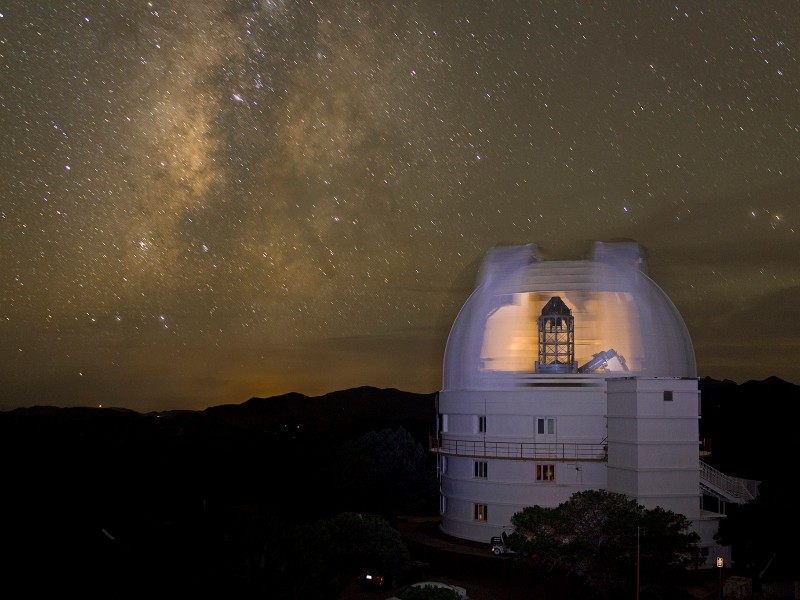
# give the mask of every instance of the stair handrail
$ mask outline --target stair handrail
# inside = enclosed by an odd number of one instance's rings
[[[700,476],[702,480],[725,492],[730,496],[742,500],[749,501],[755,499],[758,495],[758,487],[761,482],[759,481],[733,477],[725,474],[700,460],[701,472]]]

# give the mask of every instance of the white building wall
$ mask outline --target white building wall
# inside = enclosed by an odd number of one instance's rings
[[[448,431],[440,434],[444,439],[487,442],[487,447],[496,442],[512,444],[555,444],[557,449],[563,444],[583,443],[601,446],[607,434],[606,417],[605,380],[601,377],[570,374],[558,377],[550,375],[534,378],[534,382],[543,385],[503,390],[474,390],[442,391],[439,396],[439,413],[447,419]],[[532,460],[516,460],[454,456],[449,456],[447,471],[441,478],[441,492],[447,498],[441,528],[446,533],[467,539],[486,541],[509,527],[512,516],[526,507],[536,505],[554,507],[567,500],[575,492],[606,487],[606,466],[604,462],[570,461],[552,459]],[[536,464],[552,465],[555,472],[555,481],[536,481]],[[539,435],[536,428],[538,418],[555,419],[555,433]],[[475,478],[475,460],[487,461],[487,478]],[[481,522],[475,519],[475,503],[486,505],[489,518]],[[476,425],[478,416],[485,416],[486,432],[478,432]]]
[[[535,465],[539,462],[501,460],[487,461],[488,477],[484,479],[474,478],[474,462],[479,459],[450,456],[448,462],[448,474],[441,480],[441,492],[446,498],[447,511],[442,516],[442,530],[449,534],[477,541],[488,542],[491,537],[510,527],[512,516],[527,506],[537,505],[554,507],[566,501],[573,493],[605,486],[606,472],[605,463],[582,463],[578,470],[575,463],[553,462],[543,462],[539,464],[552,464],[555,469],[555,482],[535,481]],[[475,503],[484,504],[488,509],[487,521],[475,521]]]
[[[684,515],[693,521],[700,513],[699,458],[699,398],[696,378],[637,378],[612,378],[608,379],[608,491],[627,494],[649,509],[658,506]]]

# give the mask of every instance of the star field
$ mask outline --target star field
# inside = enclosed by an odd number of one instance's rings
[[[797,383],[800,352],[800,240],[800,9],[795,2],[615,2],[264,0],[0,2],[0,375],[3,409],[37,404],[126,406],[140,411],[201,407],[296,391],[314,395],[364,384],[430,393],[440,387],[443,350],[451,323],[474,285],[478,264],[490,246],[535,242],[553,259],[579,258],[593,240],[635,239],[649,251],[650,275],[670,296],[688,323],[701,375],[742,381],[775,375]]]

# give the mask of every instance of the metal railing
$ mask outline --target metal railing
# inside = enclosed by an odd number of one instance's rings
[[[760,481],[738,478],[729,476],[719,471],[702,461],[700,461],[701,472],[700,475],[701,483],[705,483],[711,487],[716,489],[733,499],[738,499],[744,501],[749,501],[755,499],[758,495],[758,488]]]
[[[606,443],[554,442],[510,442],[500,441],[440,438],[431,437],[430,442],[431,452],[447,455],[457,456],[517,460],[592,461],[607,461],[608,456]]]

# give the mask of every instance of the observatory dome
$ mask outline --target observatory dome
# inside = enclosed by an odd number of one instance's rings
[[[494,248],[488,252],[481,266],[476,287],[460,311],[452,327],[445,350],[443,370],[443,390],[512,388],[523,385],[537,374],[540,340],[539,321],[551,300],[571,311],[570,323],[574,323],[574,371],[604,376],[696,377],[694,349],[683,319],[666,294],[648,277],[643,249],[636,242],[612,243],[595,242],[589,260],[544,261],[535,244]]]

